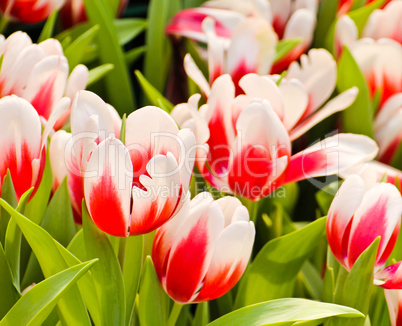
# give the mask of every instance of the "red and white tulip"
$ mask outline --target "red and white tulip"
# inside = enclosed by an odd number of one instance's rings
[[[65,0],[2,0],[0,3],[0,11],[4,16],[14,20],[19,21],[25,23],[37,23],[45,19],[56,9],[60,8],[64,4]]]
[[[394,289],[386,289],[384,292],[388,307],[391,325],[392,326],[398,326],[402,325],[402,290]]]
[[[1,98],[0,101],[0,142],[0,192],[3,180],[9,170],[18,200],[28,188],[35,187],[34,192],[38,188],[43,174],[46,158],[46,144],[48,136],[55,122],[63,112],[67,109],[70,104],[69,99],[63,99],[59,104],[55,113],[49,120],[49,122],[42,134],[40,117],[31,104],[25,100],[14,95]]]
[[[329,209],[326,229],[328,242],[332,252],[336,258],[346,269],[350,270],[360,255],[377,237],[381,237],[375,263],[376,267],[383,266],[391,253],[398,236],[401,222],[402,206],[401,194],[396,187],[388,183],[378,183],[367,189],[363,179],[357,175],[352,175],[345,180],[335,197]],[[386,288],[402,288],[401,272],[397,273],[400,262],[377,273],[375,283]]]
[[[84,181],[84,195],[90,215],[97,226],[105,232],[115,236],[125,237],[129,235],[143,234],[156,229],[173,217],[180,209],[188,193],[194,162],[191,151],[195,151],[195,138],[192,132],[188,129],[179,130],[173,119],[164,111],[156,107],[149,106],[135,111],[128,116],[126,122],[125,146],[120,140],[110,136],[96,145],[86,165]]]
[[[282,0],[273,0],[269,2],[263,1],[210,1],[205,3],[203,7],[184,10],[175,15],[165,31],[168,33],[188,37],[195,40],[208,43],[210,80],[211,84],[220,74],[227,72],[231,74],[236,83],[244,74],[254,72],[261,74],[265,74],[272,70],[273,73],[279,73],[286,69],[291,62],[298,59],[310,46],[316,21],[317,0],[298,1]],[[285,40],[294,39],[302,39],[301,43],[292,49],[288,54],[273,65],[275,45],[271,42],[277,38]],[[203,28],[205,18],[215,23],[213,42],[211,35],[211,27]],[[232,53],[228,57],[226,62],[222,64],[223,57],[220,53],[224,50]],[[228,65],[229,69],[219,72],[216,66],[224,66]],[[258,58],[253,58],[256,53],[256,47],[261,53]],[[267,31],[264,23],[269,26],[272,31]],[[263,53],[267,54],[271,54],[264,59]],[[236,74],[232,74],[231,70],[237,70]],[[278,34],[275,38],[270,34]],[[236,58],[231,61],[230,56]],[[211,54],[215,58],[211,60]]]
[[[3,58],[0,74],[0,97],[14,94],[25,99],[30,102],[40,115],[47,121],[63,96],[73,99],[76,93],[86,87],[88,76],[88,69],[82,65],[75,66],[69,77],[69,68],[67,59],[64,55],[60,42],[54,39],[49,39],[37,44],[33,44],[30,38],[26,33],[20,32],[15,32],[6,39],[0,34],[0,54]],[[55,125],[56,129],[60,128],[67,119],[69,115],[67,111]]]
[[[49,151],[50,158],[54,179],[53,190],[55,191],[66,176],[69,193],[74,215],[75,221],[80,224],[82,220],[82,200],[84,196],[83,182],[84,172],[89,158],[97,143],[103,140],[107,137],[115,135],[114,120],[113,116],[118,115],[117,112],[112,113],[114,108],[104,102],[100,97],[93,93],[88,91],[80,91],[77,94],[72,105],[71,112],[71,134],[63,130],[58,131],[52,136]]]
[[[204,192],[196,196],[190,203],[189,197],[176,217],[157,230],[153,245],[152,256],[159,279],[165,290],[171,298],[178,302],[185,303],[206,301],[215,299],[225,294],[238,282],[246,267],[251,254],[255,235],[254,223],[249,221],[249,213],[236,197],[224,197],[214,201],[209,193]]]

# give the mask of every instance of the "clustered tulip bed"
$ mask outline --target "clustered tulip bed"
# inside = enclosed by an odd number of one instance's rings
[[[402,213],[402,0],[155,0],[145,1],[107,0],[0,0],[0,297],[0,326],[47,325],[162,326],[353,325],[370,326],[402,325],[402,237],[399,233]]]

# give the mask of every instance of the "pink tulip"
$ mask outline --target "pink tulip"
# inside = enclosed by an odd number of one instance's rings
[[[112,235],[124,237],[131,235],[147,233],[161,226],[174,216],[180,209],[187,194],[194,164],[194,160],[191,155],[195,142],[194,134],[188,129],[179,130],[173,119],[164,111],[156,107],[146,107],[135,111],[128,116],[126,122],[126,130],[125,145],[119,140],[112,137],[107,138],[94,147],[85,169],[84,186],[84,195],[90,215],[97,226],[102,230]]]
[[[33,187],[35,192],[40,184],[43,173],[46,159],[46,150],[45,146],[48,135],[55,121],[59,116],[69,105],[69,100],[65,99],[59,103],[57,110],[57,114],[52,116],[42,135],[41,126],[41,122],[39,116],[30,103],[25,100],[14,95],[10,95],[0,99],[0,114],[2,118],[0,120],[0,192],[3,180],[9,169],[18,200],[26,190]]]
[[[351,269],[353,265],[360,255],[379,235],[381,238],[376,258],[376,266],[380,267],[386,262],[395,244],[400,228],[402,208],[402,200],[401,195],[395,186],[387,183],[379,183],[368,189],[367,190],[362,178],[356,175],[352,175],[345,180],[335,197],[329,209],[326,229],[328,241],[331,250],[338,261],[347,269]],[[396,282],[391,278],[394,276],[398,278],[400,273],[395,275],[397,268],[393,265],[375,277],[378,279],[387,279],[384,281],[376,283],[385,287],[392,286],[388,283],[400,283],[402,286],[402,282]]]
[[[76,92],[86,87],[88,76],[88,70],[85,66],[81,65],[76,66],[69,77],[69,69],[67,58],[63,55],[63,51],[60,43],[54,39],[49,39],[38,44],[33,44],[29,36],[22,32],[16,32],[6,39],[0,34],[0,55],[3,55],[3,59],[0,74],[0,97],[14,94],[25,99],[30,102],[37,111],[40,116],[47,120],[55,109],[58,103],[63,96],[73,99]],[[67,111],[55,125],[56,129],[60,128],[69,116]]]
[[[65,0],[2,0],[0,3],[0,10],[3,15],[17,21],[20,21],[24,23],[37,23],[45,19],[56,9],[60,8],[63,4]]]
[[[160,281],[168,295],[178,302],[184,303],[208,301],[219,297],[225,294],[238,282],[246,267],[251,254],[255,233],[254,223],[249,221],[249,215],[247,210],[235,197],[224,197],[215,201],[209,193],[204,192],[196,196],[190,203],[189,197],[176,217],[157,230],[153,246],[152,255],[157,273]]]
[[[85,11],[84,2],[83,0],[66,0],[60,11],[62,23],[67,28],[78,24],[87,21],[87,16]],[[126,5],[129,0],[120,0],[119,2],[118,15],[122,12]]]
[[[84,197],[83,180],[84,174],[88,159],[94,149],[95,143],[98,143],[109,136],[115,136],[115,131],[114,124],[122,123],[120,118],[114,108],[104,102],[100,97],[93,93],[88,91],[80,91],[77,94],[72,105],[70,122],[71,126],[71,133],[61,130],[52,135],[49,151],[50,158],[54,179],[53,191],[55,191],[66,176],[69,193],[76,223],[81,224],[82,218],[82,200]],[[118,130],[118,135],[120,134],[120,130]]]

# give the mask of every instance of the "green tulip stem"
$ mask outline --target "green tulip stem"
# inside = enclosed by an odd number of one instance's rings
[[[176,302],[175,301],[168,320],[167,326],[175,326],[178,318],[180,314],[182,308],[184,304],[178,303]]]
[[[120,266],[123,271],[125,257],[127,244],[127,238],[123,237],[121,237],[119,243],[118,258],[120,265]]]

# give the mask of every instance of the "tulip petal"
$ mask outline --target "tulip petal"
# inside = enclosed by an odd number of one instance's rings
[[[199,289],[207,271],[220,233],[223,230],[224,218],[218,204],[209,200],[202,200],[198,205],[192,206],[187,219],[180,229],[180,233],[172,247],[167,267],[166,280],[166,290],[168,294],[178,302],[190,302]]]
[[[77,92],[86,89],[89,74],[88,69],[87,67],[81,64],[75,67],[68,78],[65,91],[65,96],[74,99],[75,96]]]
[[[193,59],[189,53],[187,53],[184,58],[184,68],[186,72],[187,75],[197,84],[202,92],[206,98],[208,98],[210,93],[210,87],[208,82],[203,74],[196,64]]]
[[[132,194],[133,201],[132,208],[130,230],[130,235],[144,234],[154,230],[166,222],[173,217],[182,195],[183,190],[180,178],[180,172],[178,163],[172,153],[168,152],[167,155],[157,155],[152,158],[147,165],[147,172],[149,176],[144,174],[140,176],[139,181],[143,187],[134,186]]]
[[[402,325],[402,291],[398,290],[391,290],[385,289],[384,292],[388,307],[390,318],[391,326],[398,326]]]
[[[119,140],[111,138],[107,138],[96,147],[90,158],[85,172],[84,181],[84,190],[85,198],[89,212],[95,224],[103,231],[111,235],[125,237],[128,235],[129,230],[130,208],[130,200],[132,176],[132,167],[127,149]]]
[[[282,97],[281,92],[275,82],[265,76],[260,76],[256,74],[251,73],[243,76],[239,82],[240,87],[242,88],[246,95],[252,98],[265,99],[270,102],[272,107],[282,120],[284,116],[284,103],[285,97]]]
[[[320,110],[313,114],[304,121],[298,125],[295,129],[290,132],[290,138],[292,141],[298,138],[310,129],[328,117],[335,113],[343,110],[347,108],[354,102],[356,98],[358,93],[358,87],[354,87],[349,89],[332,99]]]
[[[346,46],[350,48],[353,44],[358,38],[358,31],[356,25],[352,19],[347,15],[342,15],[336,23],[335,30],[335,39],[334,50],[337,58],[339,57],[342,51],[342,46]]]
[[[37,113],[30,103],[25,100],[14,95],[5,97],[0,100],[0,132],[0,147],[1,151],[0,160],[0,177],[2,180],[9,168],[16,192],[18,198],[33,185],[34,175],[32,165],[32,161],[40,157],[41,139],[41,125],[39,117]]]
[[[377,272],[375,274],[374,284],[378,285],[386,289],[402,289],[402,262],[400,261],[396,263],[389,266],[384,269]]]
[[[309,115],[320,107],[332,93],[335,87],[336,81],[336,64],[330,53],[324,49],[311,49],[307,55],[303,55],[300,59],[300,66],[297,62],[293,62],[289,67],[286,77],[288,79],[295,78],[302,82],[309,95],[309,106],[305,113],[305,117]]]
[[[375,142],[366,136],[351,134],[339,134],[327,138],[294,155],[290,159],[289,166],[287,172],[285,183],[298,181],[315,177],[343,173],[341,172],[357,164],[373,159],[378,152],[378,148]]]
[[[225,72],[224,63],[224,53],[225,45],[222,39],[218,38],[216,34],[215,25],[215,21],[211,17],[207,17],[202,23],[202,27],[206,36],[207,40],[208,48],[208,61],[209,79],[210,85],[220,76]]]
[[[27,85],[23,97],[30,101],[37,111],[39,115],[43,116],[46,119],[48,119],[54,106],[63,96],[68,75],[68,63],[66,58],[62,56],[48,56],[35,65],[28,79]]]
[[[348,264],[346,260],[347,255],[349,234],[351,225],[351,221],[355,212],[360,205],[365,192],[365,185],[362,179],[356,175],[352,175],[345,180],[332,201],[328,214],[326,226],[327,239],[332,252],[339,262],[340,262],[347,268],[349,268]]]
[[[240,221],[230,225],[223,230],[218,239],[215,248],[202,288],[195,301],[202,301],[211,300],[221,296],[229,291],[239,280],[247,266],[248,261],[250,257],[254,241],[255,233],[254,223],[250,222]],[[247,210],[243,205],[236,210]]]
[[[53,174],[53,191],[55,191],[67,175],[68,170],[67,163],[68,158],[65,152],[67,148],[67,144],[71,138],[71,134],[70,134],[63,130],[58,131],[52,136],[49,148],[49,156]]]
[[[395,186],[385,183],[380,183],[368,190],[365,194],[360,206],[356,211],[352,223],[350,234],[347,257],[350,268],[363,251],[379,236],[381,236],[380,244],[378,250],[376,263],[380,265],[386,261],[395,243],[398,232],[395,233],[395,229],[399,230],[402,211],[402,200],[401,195]],[[386,258],[384,252],[388,254]]]

